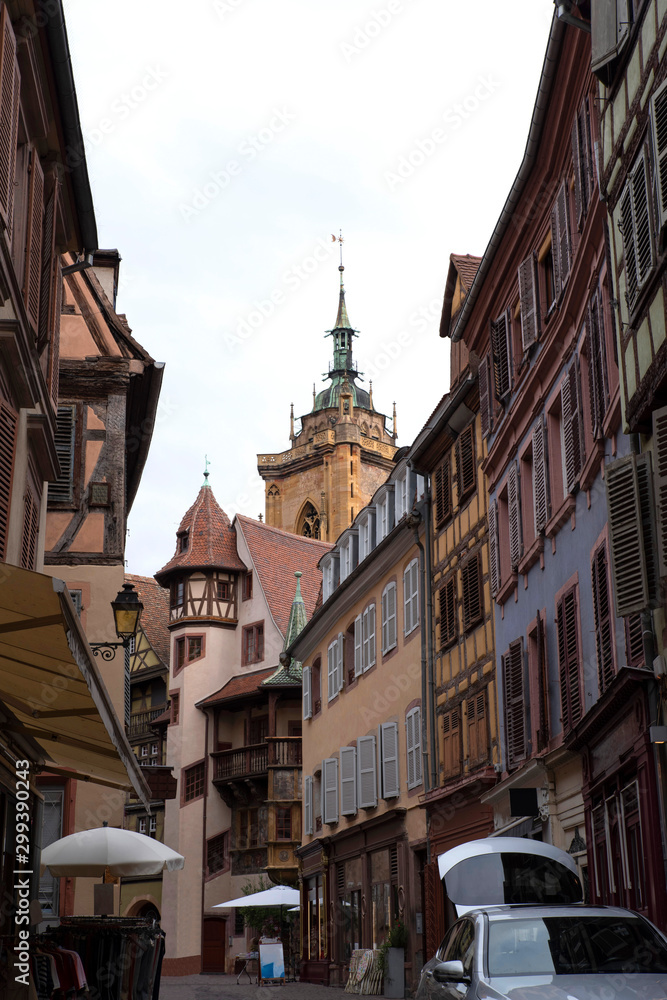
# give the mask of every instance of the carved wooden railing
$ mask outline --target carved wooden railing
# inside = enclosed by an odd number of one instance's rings
[[[265,742],[259,744],[221,751],[213,752],[214,768],[213,780],[226,780],[264,773],[268,771],[268,746]]]
[[[302,741],[300,736],[295,737],[268,737],[267,741],[269,748],[269,753],[268,762],[270,766],[301,767],[302,762]]]
[[[166,703],[161,706],[150,710],[139,712],[131,713],[128,733],[129,737],[135,737],[145,735],[153,735],[153,731],[151,727],[152,722],[168,708]]]

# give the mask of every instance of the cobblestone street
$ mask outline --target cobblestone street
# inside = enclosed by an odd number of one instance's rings
[[[306,983],[287,983],[283,986],[265,986],[261,987],[245,982],[237,985],[235,976],[223,975],[193,975],[184,977],[163,977],[160,986],[160,1000],[256,1000],[260,998],[264,1000],[275,996],[276,1000],[335,1000],[344,996],[343,989],[339,987],[330,987]]]

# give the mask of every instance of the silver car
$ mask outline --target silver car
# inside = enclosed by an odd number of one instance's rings
[[[622,908],[584,906],[576,866],[570,856],[546,844],[514,838],[490,838],[453,848],[439,859],[448,913],[457,917],[434,957],[423,967],[416,1000],[500,1000],[506,996],[514,1000],[664,1000],[667,996],[667,940],[647,919]]]

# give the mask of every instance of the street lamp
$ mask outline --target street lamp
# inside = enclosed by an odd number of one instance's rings
[[[110,660],[114,658],[116,649],[120,647],[127,649],[131,640],[137,633],[143,607],[138,595],[134,589],[134,585],[130,583],[125,583],[122,590],[117,595],[115,600],[111,602],[116,632],[120,642],[90,643],[91,648],[95,656],[101,655],[104,660]]]

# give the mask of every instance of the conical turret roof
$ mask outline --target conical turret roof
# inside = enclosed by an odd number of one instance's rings
[[[340,278],[339,302],[335,326],[328,334],[333,337],[333,359],[326,377],[330,379],[330,384],[316,396],[313,409],[315,411],[338,406],[341,392],[344,388],[351,393],[354,406],[366,409],[372,409],[369,393],[358,385],[356,380],[359,374],[353,359],[352,346],[353,339],[357,334],[349,320],[346,305],[343,278],[344,266],[339,266]]]
[[[295,594],[291,609],[283,647],[283,652],[280,657],[280,667],[267,679],[263,682],[263,686],[291,684],[300,684],[302,677],[302,664],[288,656],[285,651],[298,636],[307,623],[307,614],[300,587],[301,572],[297,571],[294,575],[297,581]]]
[[[245,571],[246,567],[239,557],[236,544],[236,535],[226,514],[217,502],[209,485],[205,483],[201,488],[196,500],[183,517],[177,533],[177,544],[174,556],[154,577],[164,586],[170,575],[177,571],[210,568]]]

